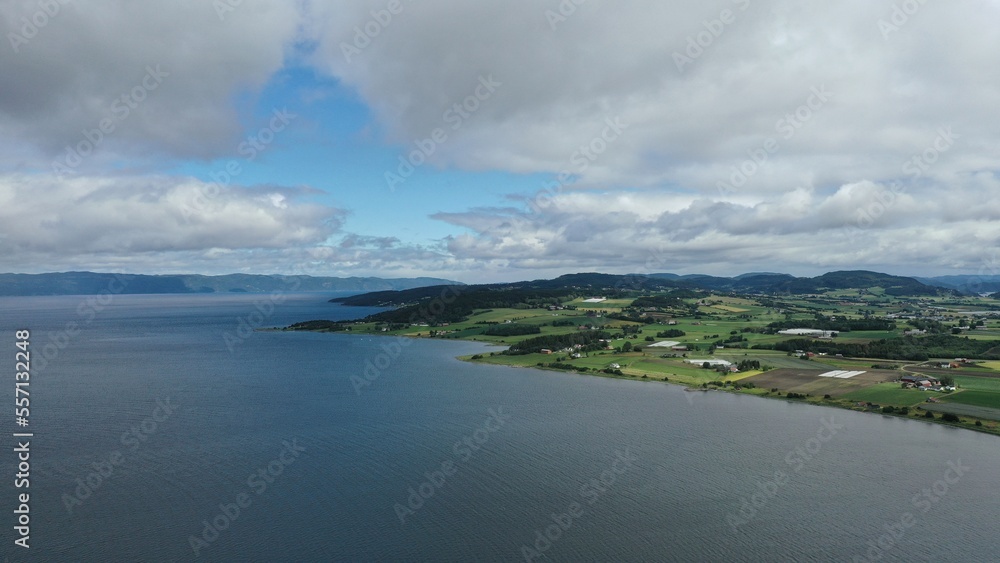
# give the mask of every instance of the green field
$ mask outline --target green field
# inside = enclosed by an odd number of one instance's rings
[[[990,391],[1000,393],[1000,378],[992,378],[965,376],[955,376],[956,383],[960,389],[982,391]]]
[[[846,394],[842,398],[854,401],[870,402],[880,404],[888,404],[896,406],[914,406],[925,401],[931,393],[912,389],[902,389],[897,383],[884,383],[875,385],[865,389]]]
[[[1000,409],[1000,393],[985,391],[967,390],[950,394],[940,399],[945,402]]]
[[[989,420],[1000,421],[1000,409],[996,409],[972,405],[968,405],[959,403],[937,403],[935,404],[926,404],[921,406],[926,410],[937,412],[945,412],[977,419]]]

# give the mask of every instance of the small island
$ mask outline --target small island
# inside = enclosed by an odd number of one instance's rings
[[[575,274],[554,279],[510,284],[433,286],[407,290],[377,292],[332,300],[345,305],[393,307],[386,311],[353,321],[309,321],[284,328],[291,331],[345,332],[419,338],[472,340],[497,345],[497,350],[461,358],[468,361],[682,385],[690,391],[735,392],[923,420],[1000,435],[1000,303],[995,296],[966,295],[954,290],[928,286],[915,280],[871,272],[836,272],[815,278],[796,278],[779,274],[748,275],[737,278],[627,276]]]

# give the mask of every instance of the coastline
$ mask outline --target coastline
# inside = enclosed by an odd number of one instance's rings
[[[590,377],[599,377],[643,383],[657,383],[678,386],[689,392],[703,392],[726,393],[752,396],[764,399],[781,400],[788,402],[873,414],[973,431],[1000,437],[1000,425],[994,421],[978,426],[963,422],[956,423],[945,421],[938,415],[931,419],[917,413],[930,412],[918,407],[911,414],[889,413],[867,408],[859,408],[848,405],[842,400],[829,400],[823,399],[815,400],[790,398],[778,394],[749,392],[730,388],[720,388],[716,387],[706,388],[693,387],[683,383],[661,379],[639,377],[632,375],[619,375],[603,373],[583,373],[570,370],[526,365],[502,364],[506,367],[537,370],[537,371],[565,373]],[[457,359],[471,363],[485,365],[502,365],[495,363],[473,360],[471,356],[458,356]]]
[[[939,414],[932,418],[926,418],[924,413],[930,412],[918,406],[907,414],[896,412],[883,412],[878,408],[858,407],[856,402],[844,399],[829,399],[813,397],[790,397],[762,389],[729,386],[719,387],[701,387],[666,377],[659,378],[640,375],[623,371],[621,375],[596,371],[580,371],[514,362],[501,363],[488,361],[489,357],[496,357],[497,352],[490,356],[476,354],[454,357],[461,361],[477,364],[536,370],[542,372],[556,372],[637,382],[667,384],[681,387],[690,392],[721,392],[753,396],[761,398],[791,402],[879,415],[952,427],[1000,437],[1000,421],[984,421],[981,426],[977,426],[971,417],[960,416],[957,423],[943,420]],[[325,332],[356,335],[405,338],[417,340],[457,340],[467,342],[475,342],[486,346],[507,349],[505,345],[473,338],[439,338],[417,334],[350,331],[303,330],[275,327],[256,329],[263,332]]]

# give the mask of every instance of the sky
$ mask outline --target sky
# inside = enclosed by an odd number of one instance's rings
[[[59,271],[405,277],[435,276],[469,283],[547,278],[571,272],[740,274],[759,270],[808,276],[843,269],[868,269],[903,275],[1000,274],[1000,0],[849,0],[830,2],[791,0],[636,1],[632,0],[490,0],[481,2],[392,0],[178,0],[170,2],[7,0],[0,13],[0,271],[30,273]]]

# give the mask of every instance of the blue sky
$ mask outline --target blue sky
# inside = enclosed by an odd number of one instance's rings
[[[238,105],[247,107],[240,120],[248,136],[255,136],[268,122],[276,108],[285,109],[297,116],[289,129],[276,135],[273,143],[260,151],[251,143],[236,146],[232,154],[206,162],[188,161],[177,167],[176,173],[194,176],[208,182],[232,160],[240,162],[242,172],[236,181],[247,184],[307,185],[322,191],[315,199],[327,205],[351,210],[343,227],[375,237],[395,237],[408,244],[426,244],[443,239],[456,231],[446,224],[430,218],[436,212],[461,211],[468,207],[490,207],[505,203],[505,193],[533,193],[544,183],[545,175],[519,175],[498,171],[469,172],[426,165],[418,167],[402,184],[390,187],[384,173],[397,171],[400,157],[413,149],[414,145],[386,142],[384,128],[354,91],[333,78],[318,75],[313,69],[299,67],[285,69],[273,76],[258,94],[251,92],[236,96]]]
[[[1000,79],[996,72],[1000,2],[905,3],[885,0],[803,5],[789,0],[632,2],[533,0],[475,3],[397,1],[179,1],[168,5],[78,1],[46,5],[20,0],[0,6],[0,72],[0,270],[18,272],[82,270],[152,273],[306,273],[314,275],[438,276],[467,282],[540,278],[578,271],[736,274],[764,270],[806,275],[857,267],[913,275],[1000,274],[997,188]]]

